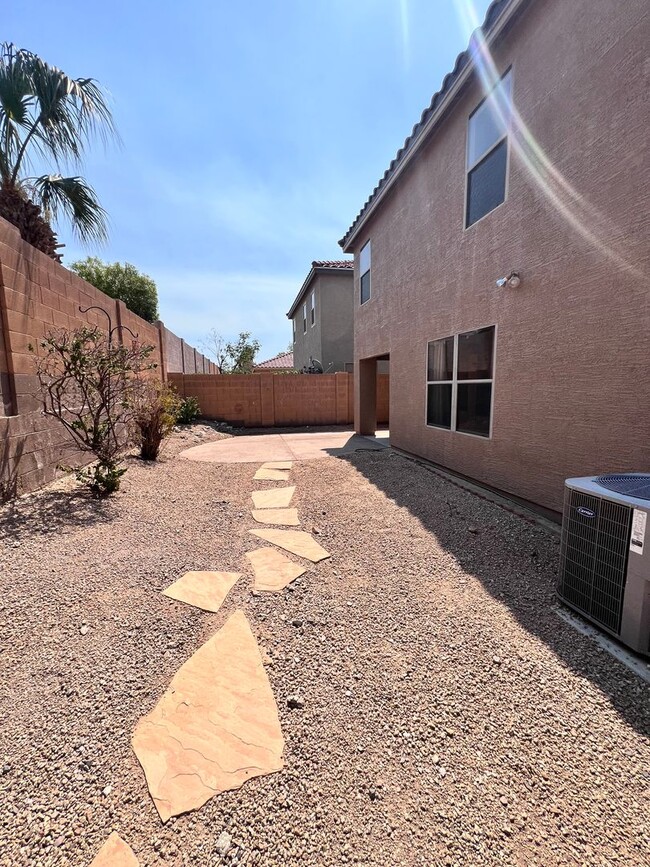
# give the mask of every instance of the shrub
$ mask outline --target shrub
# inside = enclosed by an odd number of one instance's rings
[[[176,416],[177,423],[182,424],[192,424],[201,414],[199,404],[196,397],[186,397],[181,400],[178,412]]]
[[[78,479],[89,485],[93,494],[99,497],[109,496],[118,489],[125,469],[120,466],[121,456],[130,443],[131,420],[140,383],[139,374],[156,366],[148,361],[154,347],[133,341],[128,345],[115,344],[97,327],[84,327],[71,331],[49,332],[40,343],[40,355],[37,360],[37,375],[39,380],[44,414],[56,418],[63,426],[78,449],[95,457],[98,463],[91,467],[64,467],[74,471]]]
[[[145,460],[155,461],[158,457],[163,440],[171,434],[181,408],[181,400],[175,391],[167,384],[153,380],[143,382],[135,396],[132,423],[135,441],[140,445],[140,457]]]
[[[95,257],[89,257],[84,260],[72,263],[71,269],[88,282],[110,297],[124,301],[128,309],[147,321],[154,322],[158,317],[158,298],[156,284],[151,278],[140,272],[131,263],[106,263]]]

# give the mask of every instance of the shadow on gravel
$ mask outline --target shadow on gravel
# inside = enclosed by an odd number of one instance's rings
[[[109,501],[97,500],[84,491],[46,491],[22,499],[14,500],[5,506],[0,517],[0,541],[5,544],[17,543],[28,537],[62,534],[69,530],[109,523],[119,514],[114,505]]]
[[[558,616],[555,592],[559,555],[559,540],[544,529],[451,483],[421,465],[387,450],[382,452],[359,452],[341,456],[397,505],[406,508],[436,539],[439,545],[453,555],[465,572],[477,578],[491,595],[507,608],[526,631],[546,644],[563,665],[598,688],[626,723],[642,734],[650,736],[650,692],[646,683],[588,638],[578,633]],[[567,718],[567,729],[571,729],[571,721]],[[399,468],[391,466],[399,461]]]

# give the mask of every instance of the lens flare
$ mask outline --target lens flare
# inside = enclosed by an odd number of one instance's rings
[[[586,199],[564,176],[551,161],[522,118],[510,97],[492,99],[492,106],[500,121],[508,128],[511,151],[524,167],[531,179],[556,210],[580,236],[618,267],[636,278],[646,280],[647,276],[634,266],[613,246],[612,239],[623,238],[625,233]],[[500,75],[480,26],[473,0],[455,0],[456,9],[463,28],[472,32],[469,41],[470,55],[486,95],[492,91],[500,80]]]

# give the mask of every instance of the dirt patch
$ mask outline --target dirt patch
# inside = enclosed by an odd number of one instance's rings
[[[643,864],[649,850],[646,773],[649,763],[650,700],[644,683],[557,617],[553,593],[559,549],[556,538],[387,450],[294,464],[290,478],[301,523],[332,554],[278,594],[251,595],[252,573],[243,553],[265,544],[252,537],[251,491],[274,487],[272,482],[253,482],[254,465],[197,463],[174,457],[196,434],[177,433],[160,464],[144,465],[133,459],[118,497],[100,505],[64,489],[25,498],[0,510],[0,772],[0,865],[88,865],[113,828],[133,849],[142,865],[411,865],[627,865]],[[129,741],[136,724],[157,702],[180,667],[238,607],[244,609],[265,658],[286,744],[284,771],[255,780],[162,827]],[[244,571],[219,613],[213,615],[168,599],[160,591],[189,570]]]

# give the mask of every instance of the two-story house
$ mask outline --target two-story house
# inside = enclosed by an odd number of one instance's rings
[[[313,261],[310,270],[286,316],[292,321],[293,337],[293,361],[295,370],[331,373],[352,370],[353,359],[354,275],[354,261],[350,259],[339,261]]]
[[[650,469],[650,100],[648,96],[648,47],[650,43],[650,6],[646,0],[494,0],[482,28],[477,31],[340,243],[345,253],[355,254],[355,426],[360,433],[374,432],[377,359],[391,358],[391,442],[396,448],[550,510],[560,511],[565,477]]]

